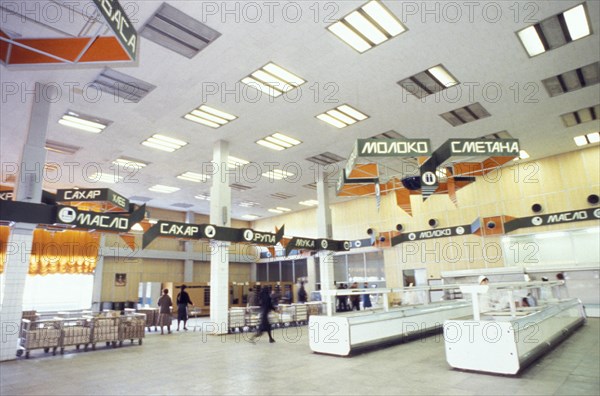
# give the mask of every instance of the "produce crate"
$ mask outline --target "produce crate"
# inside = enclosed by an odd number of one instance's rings
[[[154,326],[154,331],[157,331],[157,327],[159,315],[159,309],[157,308],[141,308],[137,310],[137,313],[146,315],[146,320],[145,325],[148,331],[152,331],[150,327]]]
[[[229,332],[234,332],[237,330],[241,332],[246,324],[245,320],[246,314],[246,308],[229,308]]]
[[[114,348],[120,340],[119,333],[119,327],[120,317],[109,317],[100,316],[92,318],[92,349],[96,350],[96,344],[100,342],[105,342],[108,347],[111,343]]]
[[[295,314],[294,321],[296,325],[304,325],[308,323],[308,306],[305,304],[293,304],[295,307]]]
[[[62,355],[66,346],[76,346],[76,349],[80,349],[80,346],[83,345],[86,352],[88,350],[88,346],[92,341],[92,320],[89,318],[72,318],[66,319],[62,318],[62,332],[60,348],[62,349],[60,351]]]
[[[19,346],[17,352],[17,356],[21,356],[24,352],[26,358],[29,358],[31,350],[42,349],[47,353],[51,349],[54,356],[61,343],[62,325],[62,321],[50,319],[31,321],[27,319],[22,319],[22,323],[21,334],[19,340]]]
[[[135,313],[125,316],[119,318],[119,345],[122,346],[124,340],[130,340],[132,344],[136,338],[139,345],[142,345],[143,339],[145,336],[145,331],[146,319],[145,314],[138,313]]]

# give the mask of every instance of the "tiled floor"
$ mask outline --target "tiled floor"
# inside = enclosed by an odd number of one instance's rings
[[[255,346],[239,335],[211,336],[192,331],[163,335],[148,332],[142,346],[133,345],[115,349],[100,348],[92,352],[68,352],[63,356],[46,355],[43,351],[33,351],[30,358],[0,364],[0,395],[15,395],[123,394],[132,395],[168,394],[237,395],[320,395],[324,394],[419,395],[596,395],[600,394],[600,320],[594,318],[551,352],[515,377],[509,377],[466,372],[450,369],[445,360],[443,338],[434,336],[346,358],[314,354],[309,350],[307,327],[275,330],[276,343],[270,345],[265,335]]]

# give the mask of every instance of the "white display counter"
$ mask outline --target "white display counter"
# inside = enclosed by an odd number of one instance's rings
[[[453,368],[501,374],[517,374],[520,370],[545,353],[552,349],[563,339],[584,323],[585,315],[581,301],[576,299],[558,301],[535,307],[527,307],[509,311],[488,312],[482,313],[480,320],[469,319],[465,320],[447,320],[444,324],[444,337],[447,363]]]
[[[346,356],[362,349],[394,343],[403,341],[412,337],[440,331],[445,320],[463,317],[471,314],[471,303],[463,300],[455,300],[421,305],[392,308],[387,312],[375,311],[359,311],[359,313],[336,316],[309,316],[309,340],[310,348],[314,352],[342,356]]]

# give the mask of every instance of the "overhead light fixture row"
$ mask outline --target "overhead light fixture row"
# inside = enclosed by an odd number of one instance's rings
[[[305,80],[283,68],[271,62],[251,74],[247,77],[241,80],[241,82],[273,97],[277,97],[298,87],[306,82]]]
[[[200,173],[190,172],[189,171],[177,176],[178,180],[179,179],[195,182],[199,182],[198,183],[207,181],[210,177],[209,175],[204,174]]]
[[[267,148],[278,151],[284,150],[298,145],[302,143],[301,141],[295,139],[280,133],[275,133],[271,135],[257,141],[256,143]]]
[[[593,132],[595,133],[591,133],[574,137],[575,144],[578,146],[583,146],[600,142],[600,133],[598,132]]]
[[[245,214],[247,215],[243,215],[242,218],[246,220],[255,220],[259,218],[259,216],[257,215],[249,214]]]
[[[235,157],[231,156],[229,156],[227,165],[229,169],[234,169],[234,168],[243,166],[249,163],[249,161]]]
[[[210,195],[206,194],[198,194],[200,195],[196,195],[195,198],[201,200],[210,201]]]
[[[120,176],[110,173],[96,172],[89,177],[90,181],[95,182],[108,183],[112,184],[120,182],[123,178],[124,177]]]
[[[260,206],[260,204],[256,202],[250,201],[243,201],[238,204],[241,207],[255,207]]]
[[[393,13],[379,1],[373,0],[362,6],[349,14],[340,20],[327,27],[328,30],[360,53],[364,52],[408,30]]]
[[[169,152],[173,152],[179,149],[188,144],[188,143],[183,141],[158,134],[156,134],[140,144],[145,146]]]
[[[329,124],[338,128],[343,128],[356,123],[364,120],[368,118],[368,116],[346,104],[335,108],[315,117]]]
[[[410,93],[418,98],[422,98],[459,84],[459,81],[441,64],[439,64],[419,73],[399,81],[397,83]]]
[[[308,206],[310,207],[319,205],[317,200],[305,200],[307,201],[302,201],[298,203],[304,206]]]
[[[162,185],[157,184],[149,188],[150,191],[164,193],[172,193],[180,190],[180,188]]]
[[[262,173],[262,176],[275,180],[281,180],[289,177],[296,176],[294,175],[296,174],[285,171],[278,169],[274,169],[271,171],[267,171],[269,172]]]
[[[218,128],[238,118],[237,117],[228,113],[215,109],[206,105],[202,105],[183,116],[185,119],[201,124],[214,128]]]
[[[131,159],[125,157],[121,157],[113,161],[113,164],[126,168],[142,168],[147,166],[149,164],[139,160]]]
[[[59,119],[58,123],[65,126],[81,130],[92,133],[99,133],[103,131],[110,123],[110,121],[102,120],[98,118],[78,113],[72,111],[68,111]]]
[[[526,50],[529,56],[533,57],[571,42],[590,35],[591,33],[587,11],[585,3],[576,6],[568,10],[553,16],[533,25],[527,27],[517,32],[518,37]]]

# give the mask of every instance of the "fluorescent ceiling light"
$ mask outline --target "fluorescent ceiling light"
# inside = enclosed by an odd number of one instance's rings
[[[187,114],[183,116],[185,119],[201,124],[214,128],[217,128],[221,126],[220,124],[216,123],[200,117],[196,116],[192,114]]]
[[[156,184],[158,185],[153,186],[148,189],[151,191],[165,193],[172,193],[177,191],[181,189],[180,188],[162,185]]]
[[[291,209],[283,207],[276,207],[277,210],[284,212],[290,212],[291,210]]]
[[[588,142],[585,135],[582,135],[574,137],[575,144],[578,146],[583,146],[588,144]]]
[[[200,194],[195,196],[196,199],[210,201],[210,196],[207,194]]]
[[[249,163],[250,162],[239,158],[238,158],[231,156],[229,156],[228,159],[228,168],[232,169],[237,167],[245,165]]]
[[[394,37],[403,32],[406,31],[406,27],[401,24],[390,12],[377,1],[372,1],[361,8],[376,22],[376,23],[386,30],[388,34]]]
[[[294,87],[301,85],[306,82],[306,81],[292,73],[280,67],[273,63],[270,63],[263,67],[264,70],[281,79],[285,81],[290,85]]]
[[[123,177],[108,173],[104,173],[100,172],[101,173],[95,173],[93,174],[89,177],[90,181],[94,182],[111,183],[113,184],[119,182]]]
[[[449,72],[441,65],[440,65],[427,69],[441,84],[447,88],[455,85],[458,83],[455,78],[451,76]]]
[[[361,121],[369,117],[348,105],[343,105],[336,108],[339,110],[354,118],[359,121]]]
[[[138,160],[134,160],[125,158],[119,158],[115,160],[112,163],[123,167],[129,168],[134,167],[139,169],[144,167],[148,165],[148,164]]]
[[[334,109],[330,110],[325,113],[315,116],[319,119],[325,122],[338,128],[342,128],[368,118],[366,115],[353,108],[348,105],[342,105]]]
[[[277,180],[281,180],[288,177],[294,176],[295,174],[278,169],[273,169],[272,171],[266,172],[261,175],[267,178]]]
[[[318,201],[316,200],[305,200],[307,201],[302,201],[298,203],[305,206],[316,206],[318,205]]]
[[[525,159],[530,158],[530,155],[524,150],[520,150],[519,155],[519,159]]]
[[[521,41],[528,53],[532,57],[538,55],[546,51],[546,50],[536,30],[535,26],[530,26],[522,30],[517,33]]]
[[[105,125],[100,123],[87,120],[86,119],[66,114],[68,115],[63,115],[61,119],[69,121],[78,124],[102,130],[107,126]]]
[[[342,22],[337,22],[332,25],[328,27],[328,30],[359,52],[362,53],[373,47],[367,41],[362,38]]]
[[[275,133],[271,135],[257,141],[256,143],[263,146],[274,150],[279,151],[301,144],[302,142],[296,139],[292,138],[280,133]]]
[[[260,206],[260,204],[256,202],[248,201],[243,201],[239,203],[240,208],[241,207],[253,207]]]
[[[569,10],[568,10],[563,13],[566,24],[569,31],[570,36],[573,41],[586,36],[590,35],[590,30],[587,17],[585,8],[583,4],[581,4]]]
[[[248,220],[254,220],[259,218],[259,216],[251,214],[246,214],[248,215],[243,215],[242,218]]]
[[[378,1],[373,0],[326,28],[343,41],[361,53],[394,37],[407,30],[394,15],[384,6]]]
[[[338,128],[343,128],[347,126],[347,124],[335,119],[332,117],[326,114],[321,114],[317,116],[317,118]]]
[[[141,143],[142,145],[161,150],[169,152],[175,151],[188,144],[188,143],[183,141],[158,134],[156,134]]]
[[[93,127],[86,125],[61,118],[58,122],[59,124],[70,127],[89,132],[94,133],[100,133],[103,129],[104,128],[99,128]]]
[[[353,119],[336,110],[331,110],[326,113],[333,117],[349,125],[356,123],[356,120]]]
[[[137,223],[133,225],[130,230],[133,231],[144,231],[143,227],[138,223]]]
[[[257,141],[256,142],[256,143],[262,146],[272,149],[272,150],[281,151],[285,149],[285,147],[280,146],[262,139]]]
[[[148,221],[151,224],[157,224],[158,222],[158,220],[153,218],[149,218]]]
[[[177,176],[177,178],[184,180],[195,182],[204,182],[211,177],[205,174],[190,172],[186,172],[182,174]]]
[[[268,211],[273,213],[282,214],[283,212],[283,211],[271,208],[269,209],[268,210]]]
[[[275,64],[271,62],[259,69],[240,81],[243,83],[253,87],[271,96],[276,97],[280,96],[283,92],[287,92],[301,85],[307,81]]]
[[[596,143],[600,142],[600,133],[598,132],[594,132],[596,133],[591,133],[586,135],[587,138],[590,143]]]
[[[364,35],[368,39],[376,45],[377,45],[387,40],[386,36],[361,14],[357,11],[351,12],[351,14],[344,18],[347,22]]]

